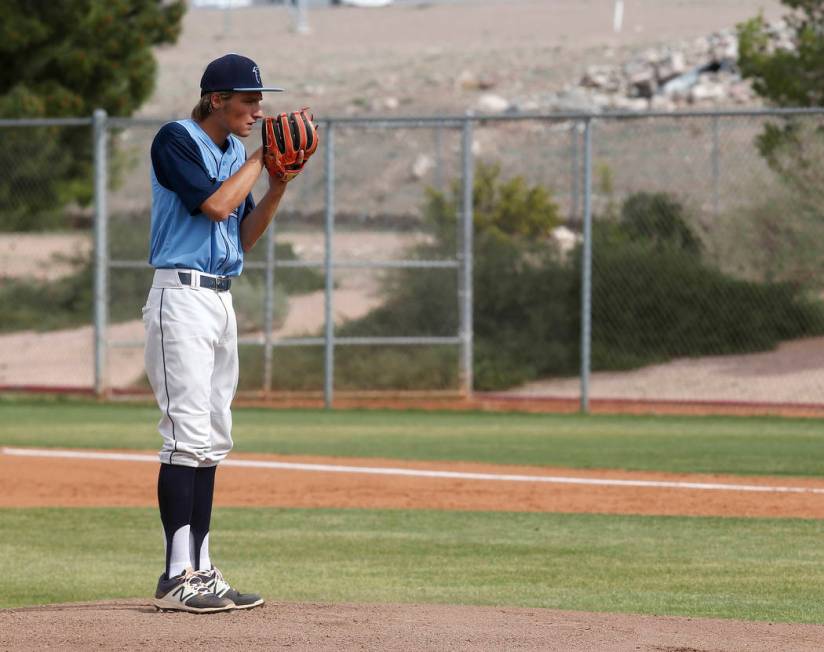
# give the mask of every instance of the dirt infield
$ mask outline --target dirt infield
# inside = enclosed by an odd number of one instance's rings
[[[759,478],[712,475],[582,470],[469,463],[413,462],[399,460],[234,454],[230,461],[255,461],[348,468],[342,471],[222,466],[216,485],[215,506],[262,507],[420,509],[712,516],[824,518],[824,481],[805,478]],[[29,457],[0,454],[0,507],[155,506],[157,466],[154,452],[145,452],[146,461],[123,461]],[[519,480],[474,479],[471,474],[519,476]],[[409,470],[466,476],[401,475]],[[794,491],[753,491],[752,487],[790,488]],[[555,482],[528,481],[532,478],[555,478]],[[368,471],[381,468],[381,474]]]
[[[720,620],[483,607],[429,605],[267,604],[263,609],[210,616],[156,613],[145,599],[112,602],[0,610],[0,650],[37,649],[169,649],[207,645],[230,649],[369,650],[513,650],[821,650],[824,626],[760,623]],[[824,518],[824,480],[581,470],[482,464],[291,456],[233,455],[232,460],[248,463],[293,465],[289,468],[222,467],[217,483],[216,506],[262,506],[530,511]],[[61,506],[154,506],[157,464],[152,453],[139,454],[137,459],[121,460],[22,456],[21,449],[0,449],[0,507]],[[244,493],[234,490],[241,473]]]
[[[134,649],[157,650],[205,648],[227,650],[518,650],[697,652],[701,650],[802,651],[820,650],[824,634],[824,626],[759,623],[717,620],[557,611],[553,610],[429,605],[301,604],[271,603],[252,611],[200,616],[184,614],[158,614],[142,601],[119,601],[0,611],[0,649],[18,650],[41,649]]]

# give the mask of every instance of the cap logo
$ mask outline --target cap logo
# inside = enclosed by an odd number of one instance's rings
[[[257,67],[256,65],[252,67],[252,71],[258,85],[262,85],[258,65]]]

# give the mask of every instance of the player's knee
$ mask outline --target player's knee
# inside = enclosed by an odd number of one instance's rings
[[[217,458],[222,459],[233,449],[233,441],[230,435],[217,438],[213,443],[212,450],[213,455]]]

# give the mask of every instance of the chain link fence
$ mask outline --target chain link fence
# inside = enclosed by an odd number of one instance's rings
[[[808,110],[667,114],[507,116],[323,120],[321,149],[285,197],[275,224],[248,257],[244,274],[232,288],[241,328],[241,391],[251,395],[324,396],[328,405],[345,392],[471,393],[577,400],[587,410],[591,400],[809,404],[824,405],[824,256],[818,249],[824,207],[820,129],[824,111]],[[0,213],[7,264],[0,288],[13,309],[0,334],[1,385],[11,387],[82,388],[103,393],[145,391],[140,310],[152,277],[146,262],[150,211],[149,146],[162,121],[98,117],[94,120],[0,122],[5,139],[0,154],[11,173],[0,189]],[[523,210],[538,210],[537,187],[555,228],[550,238],[529,232],[490,233],[479,221],[489,213],[514,226],[520,218],[506,214],[520,197]],[[486,206],[474,178],[499,184],[494,206]],[[84,143],[85,155],[67,159],[58,145],[63,137]],[[513,258],[502,241],[523,246]]]
[[[0,384],[4,387],[73,387],[78,383],[91,388],[94,382],[94,341],[92,321],[92,216],[93,179],[91,121],[87,118],[68,120],[0,120],[0,159],[4,172],[0,187],[0,253],[3,262],[0,280],[2,315],[0,319]]]

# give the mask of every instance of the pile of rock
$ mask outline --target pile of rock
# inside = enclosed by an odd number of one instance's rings
[[[491,90],[495,84],[463,73],[458,81],[462,89],[483,91],[476,99],[472,108],[479,113],[508,113],[543,111],[597,113],[607,111],[672,111],[688,108],[714,108],[739,105],[758,105],[760,101],[753,91],[749,81],[742,79],[737,64],[739,44],[736,30],[728,29],[693,41],[649,49],[635,54],[623,63],[614,63],[589,66],[578,83],[568,86],[559,92],[545,92],[539,95],[511,99]],[[784,21],[777,21],[768,25],[772,48],[793,49],[792,33]],[[617,59],[618,55],[613,50],[605,50],[604,59]]]
[[[579,104],[585,97],[592,110],[648,110],[669,111],[690,106],[694,107],[751,104],[757,100],[748,81],[742,79],[737,64],[739,42],[737,34],[734,30],[724,30],[708,37],[676,46],[648,50],[637,55],[622,65],[599,65],[589,67],[579,82],[577,93],[570,88],[565,93]],[[782,20],[769,25],[772,46],[778,48],[792,48],[791,32]]]

